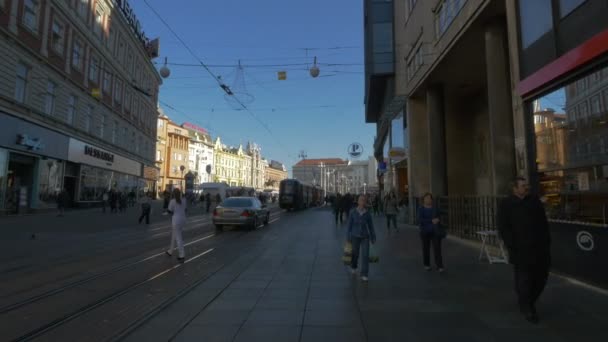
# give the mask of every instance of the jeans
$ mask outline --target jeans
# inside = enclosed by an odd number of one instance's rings
[[[147,224],[149,224],[150,218],[150,209],[143,209],[138,221],[140,224],[145,217],[146,223]]]
[[[398,230],[397,225],[396,216],[398,215],[394,214],[386,214],[387,224],[387,228],[390,232],[391,220],[393,223],[394,229],[397,230]]]
[[[369,238],[352,237],[351,241],[352,245],[352,250],[351,269],[357,269],[359,256],[361,256],[361,276],[368,276],[369,266]]]
[[[429,267],[430,265],[430,253],[431,243],[432,243],[434,254],[435,263],[438,268],[443,268],[442,252],[441,247],[441,238],[437,237],[433,232],[429,233],[425,232],[421,232],[420,234],[422,242],[423,256],[423,260],[424,266]]]
[[[514,265],[514,270],[515,290],[518,296],[518,301],[520,309],[523,313],[536,313],[535,304],[545,287],[547,282],[549,271],[549,266],[543,265]]]

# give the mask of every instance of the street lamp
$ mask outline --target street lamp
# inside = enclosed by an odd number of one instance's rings
[[[185,166],[183,165],[181,165],[179,169],[180,169],[181,173],[181,179],[180,183],[181,183],[182,192],[184,192],[183,182],[184,180],[183,181]]]

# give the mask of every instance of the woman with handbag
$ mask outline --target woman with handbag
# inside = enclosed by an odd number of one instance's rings
[[[371,214],[367,208],[367,199],[365,195],[358,196],[358,206],[351,210],[348,218],[347,241],[352,242],[351,273],[354,275],[357,269],[359,256],[361,260],[361,280],[365,282],[369,281],[368,280],[370,241],[373,245],[376,241],[376,237]]]
[[[418,222],[420,229],[420,234],[422,243],[423,257],[423,262],[426,270],[431,271],[430,262],[430,253],[431,243],[434,253],[435,263],[439,272],[442,273],[444,270],[441,245],[442,240],[445,236],[444,232],[441,226],[439,215],[439,210],[433,202],[433,197],[431,193],[426,193],[423,197],[423,205],[418,210]]]

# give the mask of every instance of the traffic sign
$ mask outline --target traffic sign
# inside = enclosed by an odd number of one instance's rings
[[[350,156],[354,158],[358,158],[362,155],[363,151],[363,148],[361,144],[356,142],[351,144],[350,144],[347,151]]]

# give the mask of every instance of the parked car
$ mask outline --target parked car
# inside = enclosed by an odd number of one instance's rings
[[[224,226],[243,226],[251,230],[255,229],[262,223],[265,225],[269,224],[270,218],[270,213],[266,206],[261,203],[256,197],[229,197],[223,201],[213,212],[213,216],[212,221],[218,231],[222,231]]]

